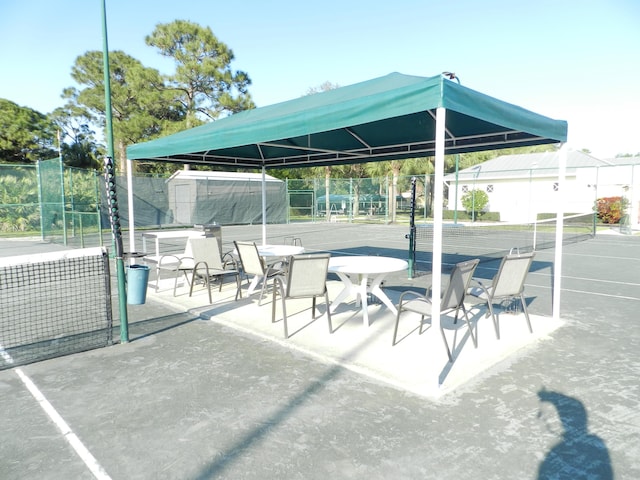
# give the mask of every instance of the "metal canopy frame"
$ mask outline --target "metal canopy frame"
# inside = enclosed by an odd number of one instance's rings
[[[567,122],[548,118],[465,87],[440,75],[432,77],[417,77],[393,73],[384,77],[236,114],[211,123],[127,148],[128,162],[139,160],[211,165],[234,169],[240,168],[261,169],[264,178],[266,169],[335,165],[431,156],[435,157],[433,272],[433,290],[439,292],[442,267],[442,217],[444,170],[444,155],[449,154],[546,144],[565,144],[567,137]],[[553,317],[559,319],[562,248],[563,200],[558,205],[553,310]],[[559,188],[562,197],[566,161],[566,146],[560,149]],[[439,323],[440,300],[434,297],[433,318]],[[265,192],[263,187],[263,243],[266,243]],[[133,234],[133,212],[130,211],[130,228]]]

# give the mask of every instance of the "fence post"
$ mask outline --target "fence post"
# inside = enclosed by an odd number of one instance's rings
[[[408,278],[414,278],[415,252],[415,237],[416,229],[415,225],[416,187],[416,177],[411,177],[411,192],[410,215],[409,249],[409,259]]]
[[[60,174],[61,196],[61,207],[62,207],[61,211],[62,215],[63,231],[64,244],[66,247],[68,242],[67,235],[66,209],[65,198],[64,173],[64,165],[63,165],[61,153],[60,152],[59,164]]]
[[[387,174],[385,177],[385,190],[386,196],[385,194],[386,199],[385,212],[385,224],[389,224],[389,211],[391,203],[389,188],[389,178]]]
[[[94,170],[93,174],[94,176],[94,184],[96,203],[97,223],[98,229],[99,245],[103,247],[102,224],[102,217],[100,207],[101,203],[101,199],[99,187],[99,178],[97,170]]]
[[[40,215],[40,219],[41,239],[43,242],[45,239],[44,220],[44,216],[43,195],[42,188],[41,173],[40,168],[41,160],[38,160],[36,164],[36,170],[38,191],[38,195]]]

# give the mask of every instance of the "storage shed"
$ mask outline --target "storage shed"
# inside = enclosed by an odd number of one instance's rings
[[[247,173],[211,171],[182,170],[175,173],[167,180],[169,208],[173,217],[173,223],[189,225],[218,223],[222,225],[239,224],[262,224],[262,175],[257,173]],[[268,223],[285,223],[287,216],[287,195],[285,182],[266,174],[266,216]]]

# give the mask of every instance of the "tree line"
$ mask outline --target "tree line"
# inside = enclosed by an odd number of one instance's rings
[[[158,24],[152,33],[145,37],[146,44],[174,62],[175,68],[173,74],[164,74],[143,64],[123,51],[111,51],[109,55],[113,131],[116,163],[122,165],[128,145],[175,133],[230,114],[256,107],[248,91],[251,81],[246,72],[232,70],[233,51],[213,34],[211,29],[189,21],[178,20],[165,24]],[[71,70],[71,77],[78,86],[65,88],[61,94],[65,104],[46,115],[27,107],[20,106],[6,99],[0,99],[0,163],[28,164],[61,155],[66,165],[84,168],[101,168],[101,158],[106,152],[102,141],[105,124],[105,93],[103,69],[103,52],[89,51],[76,58]],[[164,173],[166,169],[177,168],[161,164],[143,164],[138,167],[142,173]]]

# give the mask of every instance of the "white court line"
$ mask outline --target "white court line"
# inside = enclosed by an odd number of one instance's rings
[[[19,367],[15,371],[32,395],[40,405],[45,412],[56,425],[67,441],[85,463],[96,479],[103,480],[111,480],[111,478],[84,445],[73,431],[31,380]]]
[[[624,285],[631,286],[640,286],[640,284],[632,282],[624,282],[612,280],[598,279],[580,277],[568,276],[562,276],[562,279],[570,279],[579,280],[587,282],[593,282],[604,283]]]
[[[103,480],[111,480],[111,478],[84,445],[60,415],[32,381],[20,368],[16,368],[15,372],[32,395],[52,421],[53,421],[67,441],[87,466],[96,479]],[[7,363],[12,364],[15,362],[0,343],[0,355]]]
[[[600,259],[623,260],[638,260],[638,258],[633,257],[604,255],[599,255],[579,253],[562,253],[569,256],[588,257],[596,258]]]
[[[613,284],[629,286],[640,286],[640,283],[630,282],[626,282],[611,280],[591,278],[571,276],[562,275],[561,278],[562,280],[569,279],[582,281],[587,282],[591,282],[609,284]],[[529,275],[545,277],[551,276],[551,274],[546,272],[538,271],[530,271]],[[486,267],[478,266],[478,269],[482,269],[494,271],[497,271],[497,267]],[[578,289],[574,291],[579,292]],[[593,293],[591,292],[585,292],[588,293]]]
[[[616,294],[609,294],[593,291],[586,291],[571,289],[562,288],[561,291],[564,292],[569,292],[590,295],[602,296],[606,297],[622,299],[627,300],[631,300],[640,301],[640,298],[620,295]],[[528,288],[535,288],[549,290],[552,288],[548,286],[530,284],[524,284]]]
[[[568,292],[601,296],[612,298],[616,298],[628,300],[640,301],[640,298],[615,294],[608,294],[596,291],[586,291],[573,289],[561,288],[561,292]],[[640,284],[629,282],[623,282],[612,280],[597,279],[571,276],[562,276],[561,278],[563,281],[567,279],[578,280],[588,282],[623,285],[628,286],[640,286]],[[535,288],[547,290],[551,290],[551,286],[536,285],[527,283],[524,285],[528,288]],[[530,272],[529,275],[548,277],[549,273],[535,272]],[[497,271],[497,267],[485,267],[479,266],[478,269],[484,268],[486,270]],[[424,262],[418,261],[415,263],[431,263],[429,262]]]

